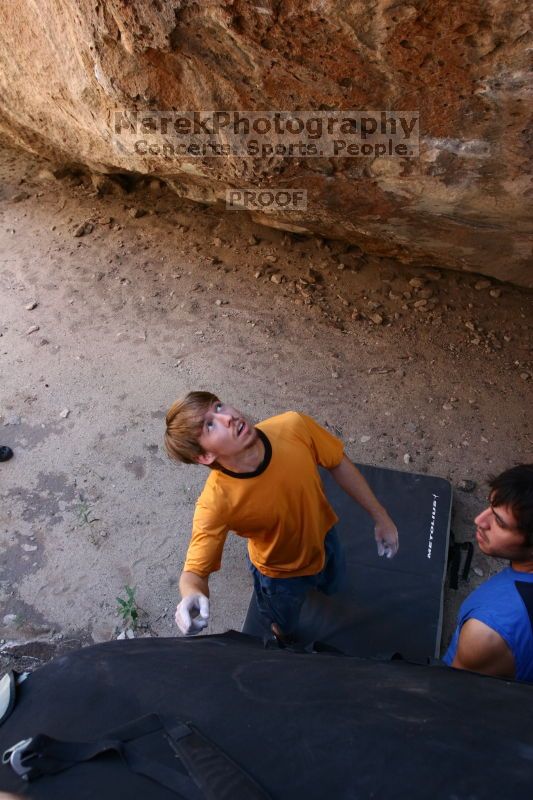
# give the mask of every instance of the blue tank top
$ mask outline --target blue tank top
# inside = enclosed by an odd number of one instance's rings
[[[519,681],[533,681],[533,573],[519,572],[509,567],[484,583],[468,596],[460,608],[457,627],[449,647],[443,659],[446,664],[451,665],[456,653],[461,628],[468,619],[477,619],[496,631],[505,641],[513,654],[515,663],[515,679]]]

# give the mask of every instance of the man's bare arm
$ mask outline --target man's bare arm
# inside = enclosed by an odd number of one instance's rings
[[[182,598],[192,594],[202,594],[209,598],[209,593],[208,578],[202,577],[191,571],[183,571],[179,580],[179,587]]]
[[[392,557],[398,551],[398,532],[396,526],[385,509],[377,499],[362,474],[345,455],[339,465],[329,470],[333,478],[344,491],[364,508],[375,521],[375,536],[378,547],[378,552],[381,556],[386,552],[388,557]]]
[[[514,678],[515,674],[514,658],[507,644],[499,634],[483,622],[475,619],[468,619],[461,628],[456,654],[451,667],[503,678]]]

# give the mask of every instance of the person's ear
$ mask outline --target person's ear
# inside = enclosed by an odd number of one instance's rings
[[[216,456],[212,453],[206,452],[198,456],[196,460],[198,464],[209,466],[216,460]]]

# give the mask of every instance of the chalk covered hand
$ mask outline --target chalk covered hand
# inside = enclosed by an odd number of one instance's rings
[[[388,558],[393,558],[397,553],[399,546],[399,540],[397,527],[389,516],[386,515],[375,521],[374,535],[377,547],[378,556],[384,556]]]
[[[184,597],[178,605],[176,610],[175,619],[176,623],[182,634],[187,635],[195,635],[208,626],[209,614],[209,600],[207,596],[199,593],[194,593]]]

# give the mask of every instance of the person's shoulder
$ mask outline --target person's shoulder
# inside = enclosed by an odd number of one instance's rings
[[[475,618],[471,618],[466,621],[461,629],[456,653],[452,666],[459,668],[491,675],[505,677],[512,677],[514,673],[514,660],[512,652],[504,638],[493,628],[487,623]]]
[[[206,480],[202,490],[197,501],[197,505],[211,505],[216,502],[220,503],[224,503],[225,497],[225,492],[222,484],[225,476],[222,472],[216,469],[212,469]]]
[[[515,590],[504,570],[482,582],[479,586],[472,590],[462,602],[459,616],[462,626],[470,619],[478,619],[491,625],[495,619],[501,620],[508,618],[510,610],[514,607],[512,594]]]
[[[467,600],[472,598],[479,599],[487,597],[497,596],[504,592],[513,586],[512,575],[512,570],[508,567],[485,580],[468,595]]]
[[[298,412],[289,410],[273,416],[261,421],[260,425],[291,420],[292,419],[296,419],[302,415]]]
[[[302,417],[298,412],[292,411],[287,411],[263,420],[255,426],[268,433],[268,429],[288,427],[300,424],[303,422]]]
[[[504,595],[509,593],[514,594],[516,591],[515,582],[517,579],[517,574],[509,565],[489,578],[480,586],[487,586],[491,591]]]

